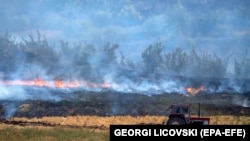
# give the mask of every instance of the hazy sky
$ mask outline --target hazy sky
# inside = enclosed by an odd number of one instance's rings
[[[59,42],[59,40],[73,41],[83,40],[96,46],[100,46],[108,42],[119,44],[121,50],[129,52],[128,57],[137,56],[145,47],[156,42],[163,42],[169,50],[178,47],[187,49],[193,47],[209,51],[217,50],[220,54],[235,52],[240,52],[246,48],[249,48],[250,38],[250,0],[1,0],[0,10],[0,18],[1,24],[0,29],[0,33],[8,32],[12,34],[16,35],[17,39],[32,34],[36,34],[36,29],[45,35],[47,39],[53,42]]]

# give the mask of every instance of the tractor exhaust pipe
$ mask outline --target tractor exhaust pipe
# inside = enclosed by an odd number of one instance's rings
[[[200,117],[200,103],[198,103],[198,117]]]

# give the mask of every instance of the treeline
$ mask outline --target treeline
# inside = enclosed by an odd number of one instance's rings
[[[20,42],[16,41],[14,36],[7,33],[0,36],[0,74],[1,79],[12,79],[16,78],[27,79],[32,79],[37,77],[41,77],[49,79],[82,79],[90,79],[93,81],[100,81],[109,74],[114,74],[120,77],[129,77],[133,78],[142,76],[145,77],[155,75],[153,74],[174,75],[192,77],[214,77],[221,78],[226,77],[229,57],[222,58],[215,53],[211,54],[204,52],[197,52],[194,47],[191,51],[185,51],[181,48],[177,48],[170,52],[166,51],[166,47],[161,43],[156,43],[148,46],[141,54],[142,62],[128,60],[123,52],[118,53],[120,45],[108,43],[100,47],[96,47],[85,42],[79,42],[71,45],[66,41],[60,41],[60,48],[49,44],[46,38],[37,31],[36,39],[34,36],[30,35],[28,39],[24,39]],[[250,78],[250,59],[247,57],[247,53],[241,60],[235,60],[234,67],[235,67],[234,76],[244,78]]]
[[[144,63],[148,69],[152,73],[156,71],[162,71],[177,75],[192,77],[225,77],[227,70],[228,58],[221,58],[214,53],[215,54],[210,54],[205,52],[198,54],[194,48],[189,52],[185,51],[184,51],[180,48],[176,48],[171,52],[164,52],[164,48],[165,48],[161,43],[157,43],[153,45],[150,45],[142,54],[143,60],[144,58]]]

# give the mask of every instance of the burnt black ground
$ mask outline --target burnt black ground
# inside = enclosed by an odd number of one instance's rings
[[[145,115],[167,115],[167,108],[172,104],[191,104],[191,114],[198,114],[198,104],[200,102],[201,114],[205,116],[220,115],[239,115],[250,116],[250,103],[249,93],[239,94],[230,94],[222,93],[212,94],[200,93],[194,96],[187,96],[189,95],[170,93],[172,94],[156,94],[149,96],[149,95],[130,93],[124,93],[108,91],[99,92],[83,91],[75,91],[66,94],[71,96],[71,98],[66,99],[59,101],[28,100],[24,101],[1,101],[0,108],[0,113],[2,118],[7,117],[9,105],[10,104],[15,108],[12,112],[11,116],[18,117],[28,117],[26,118],[49,116],[64,116],[87,115],[107,116],[120,115],[142,116]]]

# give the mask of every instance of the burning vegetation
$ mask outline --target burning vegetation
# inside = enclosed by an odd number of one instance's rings
[[[250,63],[246,53],[242,61],[235,60],[233,75],[228,76],[228,63],[232,58],[229,57],[223,58],[215,54],[202,53],[198,54],[194,47],[190,52],[177,48],[171,52],[167,52],[165,46],[161,43],[150,45],[141,53],[142,62],[131,61],[126,58],[123,53],[117,55],[119,45],[107,43],[102,47],[98,47],[82,42],[71,46],[65,41],[60,41],[60,48],[56,49],[47,42],[38,31],[37,38],[30,36],[30,40],[24,38],[22,42],[15,41],[13,36],[6,34],[0,36],[0,83],[1,117],[24,116],[30,117],[39,116],[45,116],[83,115],[145,115],[150,114],[161,115],[165,113],[165,109],[168,104],[174,102],[202,102],[210,106],[222,103],[226,103],[225,109],[229,105],[240,106],[239,101],[245,101],[243,107],[249,107],[250,74],[246,67],[239,67],[243,64],[248,67]],[[227,101],[221,101],[223,96],[221,94],[228,94]],[[245,109],[241,110],[245,115],[249,112]],[[220,94],[220,98],[212,94]],[[191,99],[185,96],[193,96]]]
[[[198,88],[187,87],[186,89],[188,93],[188,94],[193,95],[195,95],[204,90],[204,88],[205,87],[201,86]]]
[[[109,88],[109,85],[106,83],[104,83],[100,84],[83,81],[78,80],[66,81],[57,80],[47,81],[44,80],[39,78],[37,78],[33,80],[10,80],[4,81],[0,80],[0,85],[4,86],[21,86],[38,87],[43,87],[63,89],[72,88]]]

